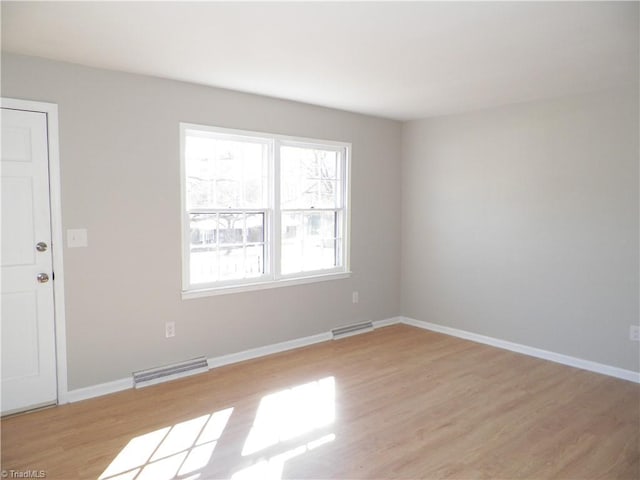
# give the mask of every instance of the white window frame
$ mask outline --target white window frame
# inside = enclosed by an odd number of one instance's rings
[[[350,211],[351,143],[297,137],[180,122],[180,181],[181,203],[182,298],[186,299],[311,283],[347,278],[351,276],[350,265]],[[268,187],[269,205],[264,209],[230,209],[225,212],[254,211],[265,211],[264,246],[265,244],[264,275],[259,278],[251,278],[194,285],[190,284],[190,225],[186,199],[187,195],[185,145],[186,130],[198,130],[225,137],[237,136],[244,141],[249,137],[270,143],[270,157],[268,169]],[[341,186],[343,203],[341,208],[333,208],[328,210],[342,210],[341,227],[343,234],[341,241],[342,266],[329,269],[302,272],[284,275],[280,273],[281,238],[280,175],[280,146],[293,146],[337,151],[342,154]],[[209,209],[223,212],[219,209]],[[298,209],[304,211],[309,209]]]

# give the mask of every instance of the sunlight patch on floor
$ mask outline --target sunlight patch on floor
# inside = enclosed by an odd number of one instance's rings
[[[289,440],[331,424],[335,418],[335,377],[327,377],[322,379],[268,395],[262,398],[252,427],[242,450],[242,456],[247,456],[284,441]]]
[[[239,443],[235,452],[239,464],[235,469],[245,466],[233,474],[232,479],[281,479],[286,462],[320,446],[335,440],[335,434],[326,432],[335,419],[335,378],[329,376],[262,397],[244,444]],[[177,478],[181,480],[201,480],[223,433],[235,408],[228,408],[169,426],[135,437],[127,444],[97,480],[169,480]],[[218,467],[234,469],[234,463]]]
[[[230,408],[219,411],[170,426],[133,438],[100,476],[99,480],[171,480],[177,475],[184,476],[195,473],[190,479],[194,480],[200,476],[196,473],[207,465],[219,439],[234,409]]]
[[[329,434],[303,445],[274,456],[266,460],[261,460],[257,463],[251,466],[237,472],[231,477],[231,480],[253,480],[257,479],[264,480],[281,480],[285,463],[289,460],[330,442],[335,439],[335,434]]]

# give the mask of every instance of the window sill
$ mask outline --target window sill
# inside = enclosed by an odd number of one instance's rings
[[[351,277],[351,272],[341,272],[303,277],[275,280],[250,284],[227,286],[194,290],[182,291],[181,295],[183,300],[213,296],[238,293],[275,288],[314,283],[325,281],[344,279]]]

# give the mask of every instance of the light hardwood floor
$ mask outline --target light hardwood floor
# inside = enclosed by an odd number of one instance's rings
[[[502,478],[640,479],[640,385],[406,326],[391,326],[373,332],[217,369],[194,377],[9,418],[2,420],[2,468],[6,470],[44,470],[48,479],[148,479],[271,478]]]

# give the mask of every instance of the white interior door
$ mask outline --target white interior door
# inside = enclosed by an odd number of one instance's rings
[[[1,125],[1,243],[0,254],[1,276],[1,314],[0,321],[1,349],[1,411],[6,414],[55,403],[57,399],[55,326],[51,242],[51,231],[47,129],[47,117],[45,113],[2,108]]]

